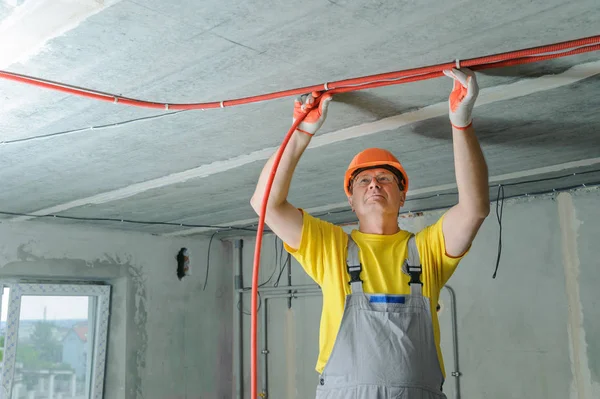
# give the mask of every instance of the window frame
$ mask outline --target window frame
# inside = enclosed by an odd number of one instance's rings
[[[5,334],[2,374],[0,385],[0,399],[11,398],[12,394],[18,337],[19,323],[21,304],[21,299],[24,295],[41,296],[83,296],[94,297],[95,301],[90,301],[89,322],[94,326],[94,342],[92,356],[88,357],[88,363],[92,362],[91,366],[90,385],[86,390],[90,399],[102,399],[103,395],[110,305],[110,297],[111,289],[110,285],[86,284],[30,283],[18,283],[0,282],[0,289],[10,288]]]

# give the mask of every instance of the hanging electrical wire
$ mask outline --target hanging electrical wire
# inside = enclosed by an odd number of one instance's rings
[[[496,277],[500,261],[501,254],[502,248],[502,221],[504,202],[504,187],[501,183],[498,187],[498,191],[496,201],[496,215],[499,227],[499,231],[498,250],[495,268],[493,275],[494,280]]]
[[[274,236],[275,240],[274,241],[275,245],[274,250],[275,248],[275,258],[273,270],[269,278],[264,282],[260,284],[259,283],[259,287],[263,287],[269,283],[277,270],[278,266],[277,259],[278,261],[278,237]],[[238,299],[237,305],[237,309],[241,312],[246,315],[251,315],[251,313],[244,311],[240,306],[240,299]],[[257,311],[259,311],[261,306],[262,300],[260,297],[260,291],[259,294],[259,303]],[[245,292],[249,291],[252,289],[247,287],[242,289]]]
[[[563,179],[571,177],[591,174],[600,173],[600,169],[596,169],[592,170],[580,172],[575,172],[544,178],[539,178],[509,183],[502,183],[503,187],[515,186]],[[509,199],[534,195],[547,194],[559,191],[569,190],[577,188],[584,188],[594,186],[600,184],[597,182],[575,184],[567,187],[547,189],[535,192],[521,193],[504,198]],[[458,191],[454,190],[443,193],[438,193],[425,196],[413,197],[408,197],[405,201],[405,203],[416,201],[421,201],[448,196],[454,196],[458,195]],[[352,209],[346,208],[338,210],[319,212],[313,214],[316,217],[337,214],[350,213]],[[421,212],[438,209],[441,207],[437,206],[438,207],[426,208],[420,208],[402,212],[401,214]],[[494,185],[489,185],[490,189],[496,186]],[[256,226],[256,224],[251,224],[250,227]]]
[[[273,271],[267,280],[259,285],[259,287],[263,287],[267,285],[272,279],[276,272],[278,267],[278,238],[275,234],[274,239],[274,246],[275,254]]]
[[[246,311],[240,307],[240,300],[238,299],[237,305],[237,309],[244,314],[250,316],[252,315],[252,313]],[[260,292],[258,292],[258,296],[259,296],[257,312],[261,310],[260,309],[262,304],[262,298],[260,294]],[[245,292],[250,291],[251,291],[251,288],[245,288],[243,291]]]
[[[239,226],[226,226],[202,224],[193,224],[159,221],[147,221],[126,219],[97,217],[80,217],[55,214],[40,214],[27,213],[4,211],[0,211],[0,215],[36,218],[52,218],[69,220],[82,221],[109,222],[152,225],[159,225],[180,227],[216,229],[220,231],[238,230],[256,232],[255,228]]]
[[[160,119],[187,111],[183,110],[173,112],[131,119],[113,123],[100,125],[96,125],[88,127],[68,130],[51,133],[35,136],[9,140],[0,141],[0,145],[4,145],[15,144],[24,142],[40,140],[66,135],[92,130],[96,131],[118,127],[138,122]]]
[[[286,258],[286,260],[282,265],[281,262],[281,258],[280,261],[280,271],[276,281],[273,286],[276,287],[277,287],[279,286],[279,282],[282,276],[282,274],[286,267],[290,264],[291,260],[291,258],[289,254],[288,255]],[[282,245],[283,247],[283,242]]]
[[[239,225],[224,226],[219,225],[179,223],[175,222],[134,220],[117,218],[89,217],[82,217],[54,214],[44,214],[40,215],[31,213],[25,213],[5,211],[0,211],[0,215],[37,218],[53,218],[80,221],[126,223],[152,225],[161,225],[178,227],[215,229],[219,234],[228,231],[246,231],[255,233],[257,224]],[[501,183],[505,187],[551,181],[577,176],[581,176],[589,174],[600,173],[600,169],[565,174],[544,178],[539,178],[509,183]],[[522,193],[506,197],[504,199],[512,199],[534,195],[547,194],[555,192],[581,188],[591,187],[600,184],[600,182],[591,182],[572,185],[567,187],[555,188],[534,192]],[[447,196],[457,196],[457,191],[440,193],[424,196],[407,198],[405,203],[416,201],[420,201]],[[339,210],[327,211],[314,213],[315,217],[338,214],[350,213],[352,209],[341,209]],[[420,208],[404,212],[401,214],[429,211],[439,209],[439,206],[428,208]],[[268,228],[264,232],[271,232]],[[490,184],[490,188],[495,187]]]
[[[209,242],[207,253],[207,262],[205,279],[203,287],[203,291],[205,291],[208,280],[210,264],[210,258],[211,246],[213,239],[218,232],[218,230],[211,235]]]

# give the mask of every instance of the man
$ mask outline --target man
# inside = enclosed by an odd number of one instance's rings
[[[468,250],[482,223],[489,213],[488,175],[486,163],[472,126],[472,110],[478,94],[478,87],[474,73],[466,68],[443,72],[455,81],[449,100],[449,115],[452,128],[456,178],[460,200],[434,224],[414,235],[398,227],[398,214],[405,201],[409,180],[400,162],[388,150],[369,148],[355,156],[345,174],[344,185],[349,204],[359,220],[359,228],[348,235],[340,227],[318,219],[295,207],[286,200],[294,169],[312,137],[324,122],[331,96],[326,93],[321,97],[314,94],[295,101],[294,118],[306,113],[306,119],[298,126],[283,155],[272,187],[265,222],[285,243],[286,248],[322,289],[323,298],[317,371],[321,374],[317,388],[317,398],[445,398],[442,389],[445,374],[439,342],[440,338],[436,308],[440,291]],[[259,212],[265,187],[273,160],[273,156],[264,167],[251,202],[254,209]]]

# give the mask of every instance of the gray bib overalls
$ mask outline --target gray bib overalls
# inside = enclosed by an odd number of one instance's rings
[[[421,266],[414,235],[410,238],[408,246],[408,258],[404,264],[403,271],[411,276],[409,295],[367,294],[363,292],[362,281],[359,276],[362,269],[359,259],[357,245],[349,235],[347,264],[352,293],[346,297],[344,313],[332,352],[319,380],[316,399],[446,399],[442,390],[443,378],[434,340],[430,301],[422,295]]]

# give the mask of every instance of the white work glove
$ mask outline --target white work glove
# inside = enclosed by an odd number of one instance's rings
[[[297,128],[297,130],[310,136],[313,136],[323,124],[326,118],[327,112],[327,107],[332,98],[331,94],[326,93],[319,97],[322,93],[316,92],[297,97],[294,104],[293,121],[295,122],[300,117],[305,114],[307,115]]]
[[[454,86],[449,98],[449,115],[451,123],[457,129],[463,130],[469,127],[472,122],[472,111],[478,95],[479,89],[476,78],[475,73],[469,69],[465,68],[457,69],[453,67],[452,71],[448,70],[443,71],[445,75],[454,79]]]

